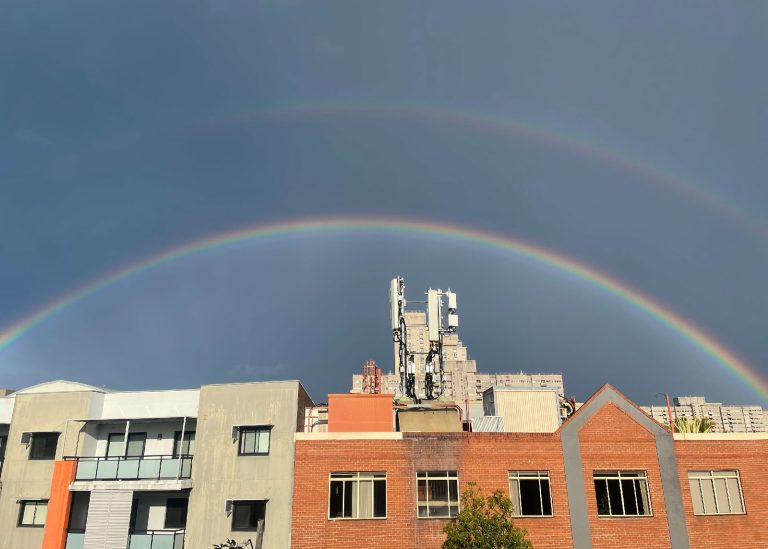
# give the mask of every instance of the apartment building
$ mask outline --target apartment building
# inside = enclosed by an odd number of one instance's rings
[[[48,549],[206,549],[229,538],[252,540],[254,548],[289,547],[293,480],[294,433],[303,428],[304,410],[313,403],[298,381],[208,385],[192,390],[118,392],[67,381],[56,381],[31,387],[0,398],[0,434],[4,451],[0,481],[0,548],[42,547]]]
[[[461,419],[446,406],[441,421],[435,421],[435,407],[425,409],[384,406],[383,395],[351,395],[361,400],[359,405],[348,398],[340,408],[329,402],[327,432],[296,433],[295,482],[291,547],[376,548],[404,547],[439,548],[444,540],[443,527],[461,510],[460,495],[472,481],[487,493],[499,489],[511,497],[516,524],[526,529],[534,547],[687,549],[696,548],[768,547],[768,490],[768,433],[672,434],[614,388],[606,384],[554,432],[463,432],[455,427]],[[429,416],[423,421],[399,421],[398,415],[423,412]]]
[[[729,405],[707,402],[704,396],[673,397],[671,412],[674,420],[681,418],[690,418],[709,419],[713,425],[713,432],[768,432],[768,412],[757,405],[749,406]],[[658,421],[664,424],[669,424],[668,411],[666,405],[657,405],[653,406],[644,406],[643,409]]]

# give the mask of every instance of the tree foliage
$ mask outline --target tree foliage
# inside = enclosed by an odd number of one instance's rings
[[[715,424],[709,418],[701,418],[695,417],[693,418],[679,417],[674,422],[675,431],[681,433],[704,433],[711,432]]]
[[[486,497],[482,491],[473,483],[469,483],[468,489],[461,496],[461,510],[455,521],[445,526],[444,531],[447,536],[442,549],[533,549],[532,543],[526,538],[527,534],[526,530],[517,527],[513,524],[512,513],[512,502],[501,489]]]

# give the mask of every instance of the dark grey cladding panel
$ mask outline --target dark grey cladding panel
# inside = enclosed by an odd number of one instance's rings
[[[562,445],[573,543],[575,549],[591,549],[592,545],[589,525],[579,437],[579,431],[590,418],[606,404],[612,403],[640,424],[647,428],[654,434],[662,484],[672,549],[690,549],[685,519],[673,438],[669,432],[634,405],[610,386],[605,386],[595,397],[581,408],[578,413],[563,426],[560,432]]]

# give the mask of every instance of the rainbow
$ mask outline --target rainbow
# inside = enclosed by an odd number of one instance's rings
[[[336,217],[292,220],[245,227],[204,237],[135,261],[77,288],[40,308],[0,332],[0,352],[37,326],[85,298],[126,278],[188,256],[243,241],[294,234],[368,230],[449,238],[490,248],[508,251],[584,281],[640,311],[673,333],[677,334],[713,360],[715,364],[730,372],[756,394],[768,402],[768,381],[737,355],[693,323],[651,298],[608,275],[566,256],[518,239],[478,229],[429,221],[421,221],[403,218],[369,217]]]
[[[236,125],[256,121],[346,117],[415,120],[431,123],[439,123],[473,129],[477,131],[517,137],[531,143],[537,144],[568,153],[634,176],[640,180],[695,203],[764,240],[768,240],[768,227],[743,208],[736,206],[706,187],[689,182],[661,169],[649,166],[620,153],[582,138],[568,135],[535,125],[513,120],[495,115],[464,111],[451,107],[441,108],[413,106],[334,104],[299,104],[278,106],[216,118],[203,124],[204,128],[224,124]]]

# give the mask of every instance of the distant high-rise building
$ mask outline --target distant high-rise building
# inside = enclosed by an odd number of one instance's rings
[[[713,423],[713,432],[768,432],[768,413],[759,406],[752,406],[724,405],[720,403],[707,402],[704,396],[688,396],[684,397],[674,397],[671,410],[674,421],[680,418],[707,418]],[[642,408],[659,422],[665,424],[669,423],[668,413],[666,405],[643,406]]]
[[[444,372],[444,397],[452,401],[463,402],[467,399],[474,402],[481,402],[483,393],[487,389],[493,387],[540,387],[555,388],[561,396],[564,390],[562,374],[494,373],[477,373],[477,365],[475,360],[470,359],[467,347],[462,343],[457,334],[443,336]],[[429,339],[426,313],[422,311],[407,311],[405,315],[407,340],[409,352],[413,352],[416,378],[416,391],[418,398],[424,398],[425,392],[423,383],[426,371],[426,357],[429,351]],[[400,387],[401,380],[398,371],[399,361],[398,344],[394,344],[394,366],[391,372],[381,374],[381,392],[385,393],[402,394]],[[364,375],[353,374],[351,393],[365,393]]]

